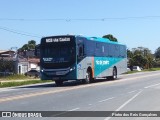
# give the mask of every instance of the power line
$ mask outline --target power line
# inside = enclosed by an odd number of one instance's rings
[[[160,17],[160,16],[138,16],[140,17],[133,16],[135,17],[111,17],[97,18],[74,18],[76,19],[68,18],[56,18],[42,19],[32,19],[18,18],[0,18],[0,21],[23,21],[21,22],[26,21],[64,21],[68,22],[73,21],[100,21],[115,20],[122,20],[137,19],[159,19]]]
[[[160,16],[141,16],[137,17],[114,17],[98,18],[78,18],[74,19],[62,18],[58,19],[60,18],[56,18],[52,19],[53,18],[47,19],[31,19],[15,18],[0,18],[0,21],[36,21],[34,22],[40,21],[38,22],[45,21],[63,21],[67,22],[78,21],[104,21],[102,22],[109,20],[128,20],[132,19],[130,20],[135,19],[159,19],[160,17]],[[0,29],[6,31],[17,34],[25,36],[36,37],[36,38],[40,38],[43,36],[33,34],[31,33],[26,32],[22,31],[20,31],[13,29],[8,28],[0,26]]]
[[[17,34],[25,36],[35,37],[38,38],[42,38],[40,36],[31,34],[32,33],[28,33],[23,31],[24,32],[20,32],[17,30],[15,30],[8,28],[0,26],[0,29],[6,31]]]

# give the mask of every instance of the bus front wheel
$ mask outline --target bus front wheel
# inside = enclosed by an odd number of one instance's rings
[[[91,83],[93,82],[92,71],[91,70],[87,70],[86,75],[86,77],[82,82],[86,84]]]
[[[62,86],[63,85],[63,81],[56,80],[55,82],[56,86]]]

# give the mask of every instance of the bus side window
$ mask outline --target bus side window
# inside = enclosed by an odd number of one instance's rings
[[[114,57],[120,57],[120,53],[119,50],[120,52],[119,47],[118,45],[115,45],[115,51],[114,49],[115,53],[114,51]]]
[[[84,45],[83,44],[79,44],[78,47],[78,58],[82,58],[84,55]]]
[[[105,45],[105,56],[108,57],[109,55],[109,45],[107,45],[109,44]]]
[[[126,56],[126,50],[125,46],[121,46],[121,50],[120,51],[121,57],[125,58]]]
[[[95,42],[93,41],[86,41],[86,46],[84,50],[87,50],[85,51],[84,51],[84,55],[93,56],[95,55],[95,49],[92,48],[95,48]]]
[[[113,57],[114,55],[114,49],[112,44],[109,44],[109,55],[108,53],[109,57]]]

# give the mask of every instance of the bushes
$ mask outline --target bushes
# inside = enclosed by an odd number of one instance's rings
[[[2,58],[0,60],[0,72],[7,72],[5,71],[10,72],[14,72],[15,70],[15,66],[14,68],[15,62],[13,60],[9,60]]]

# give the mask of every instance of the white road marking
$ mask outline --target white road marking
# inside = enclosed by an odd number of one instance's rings
[[[114,111],[119,111],[129,103],[137,97],[142,91],[142,90],[139,92],[127,101],[123,104],[117,109]]]
[[[81,108],[76,108],[72,109],[67,111],[74,111],[79,109]]]
[[[110,97],[112,98],[108,98],[97,102],[104,102],[108,100],[114,99],[116,97]]]
[[[130,94],[136,92],[138,90],[136,90],[128,92]]]
[[[160,83],[156,84],[155,84],[148,86],[144,87],[145,89],[153,87],[160,85]]]
[[[142,90],[139,92],[131,98],[128,100],[118,108],[114,111],[119,111],[132,101],[142,92]],[[108,120],[112,118],[113,117],[108,117],[103,120]]]
[[[136,92],[138,90],[132,90],[134,91],[127,92],[130,94]]]
[[[75,108],[73,109],[59,113],[60,114],[56,114],[52,117],[56,117],[70,112],[73,111],[80,109],[81,108]]]
[[[139,90],[134,90],[127,93],[130,94],[138,91],[142,91],[144,89],[137,89]]]

